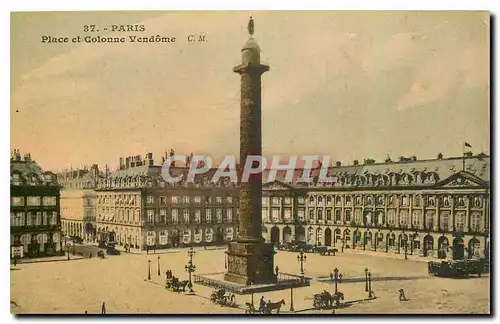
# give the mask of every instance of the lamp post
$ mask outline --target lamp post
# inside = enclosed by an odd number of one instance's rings
[[[160,268],[160,257],[159,255],[157,259],[158,272],[157,273],[159,277],[161,275]]]
[[[291,294],[290,301],[291,299],[290,304],[290,311],[293,312],[294,312],[293,299],[293,287],[292,287],[290,292]]]
[[[301,266],[300,273],[303,280],[304,274],[304,270],[303,265],[307,258],[303,251],[301,251],[297,257],[298,262],[300,262]]]
[[[338,290],[338,280],[339,278],[338,273],[339,271],[336,267],[334,270],[334,274],[335,290],[335,294],[337,294]]]
[[[372,290],[371,285],[371,272],[368,273],[369,290],[369,294],[368,296],[369,298],[373,298]]]
[[[409,259],[407,257],[407,240],[405,240],[404,250],[404,254],[405,260]]]
[[[185,270],[189,273],[189,281],[188,286],[190,290],[189,289],[189,293],[194,293],[193,289],[191,288],[193,287],[192,280],[192,273],[195,271],[196,267],[193,263],[193,256],[195,253],[195,251],[193,251],[193,248],[189,248],[191,249],[187,252],[189,257],[188,265],[185,266]]]
[[[366,292],[370,291],[368,289],[368,270],[366,267],[364,271],[365,273],[365,292]]]
[[[148,260],[148,280],[151,280],[151,264],[150,266],[151,260]]]

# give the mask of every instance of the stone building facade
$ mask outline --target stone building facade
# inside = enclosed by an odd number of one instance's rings
[[[236,186],[228,182],[210,183],[212,171],[203,178],[197,178],[197,183],[189,184],[182,182],[173,186],[161,178],[161,166],[154,165],[152,154],[148,153],[145,159],[136,156],[120,160],[120,169],[101,181],[97,189],[97,234],[99,242],[114,242],[119,245],[143,250],[148,249],[161,249],[182,246],[221,245],[236,237],[237,193]],[[171,168],[171,174],[187,176],[188,168],[175,166]]]
[[[14,150],[10,160],[10,171],[11,225],[10,230],[11,258],[53,256],[61,254],[61,231],[60,208],[60,189],[55,174],[49,171],[44,171],[32,158],[28,152],[22,159],[18,150]]]
[[[86,167],[75,170],[68,170],[58,173],[58,181],[61,186],[61,216],[62,230],[66,237],[78,237],[83,239],[87,242],[95,242],[97,237],[96,224],[96,200],[97,196],[95,190],[100,179],[105,179],[108,167],[104,173],[99,171],[98,165],[94,164],[90,168]]]
[[[265,187],[266,195],[263,199],[263,216],[264,220],[263,235],[269,242],[290,242],[294,241],[340,248],[359,249],[444,258],[458,259],[489,255],[490,208],[490,158],[483,154],[461,158],[443,159],[441,155],[435,160],[402,159],[398,162],[374,163],[369,160],[362,164],[356,162],[350,166],[337,165],[329,168],[328,175],[334,178],[332,183],[317,183],[312,185],[286,184],[278,181]]]

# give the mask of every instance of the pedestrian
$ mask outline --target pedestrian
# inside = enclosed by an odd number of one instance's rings
[[[402,289],[400,289],[399,292],[399,300],[401,301],[405,301],[407,300],[405,294],[404,290]]]
[[[102,303],[101,314],[106,314],[106,309],[105,302]]]
[[[343,282],[342,281],[343,276],[341,273],[339,276],[339,283]]]
[[[86,310],[85,313],[86,314],[88,314]]]
[[[146,248],[147,256],[149,253],[149,248],[147,245]]]
[[[15,256],[13,262],[14,266],[17,266],[17,259]]]

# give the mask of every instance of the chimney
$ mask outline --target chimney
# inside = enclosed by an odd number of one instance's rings
[[[149,166],[153,166],[154,162],[153,158],[153,154],[151,153],[147,153],[146,155],[146,159],[145,164]]]
[[[336,161],[336,166],[339,167],[342,165],[341,161]]]
[[[364,162],[365,165],[374,164],[375,162],[375,160],[373,159],[365,159]]]
[[[126,157],[125,162],[126,160],[125,165],[125,167],[126,169],[130,168],[131,157],[130,159],[130,157]]]
[[[123,170],[125,168],[124,161],[124,160],[121,156],[119,159],[119,170]]]
[[[359,161],[358,160],[354,160],[353,163],[353,165],[358,165],[359,163]]]
[[[443,159],[443,154],[442,153],[438,153],[437,158],[438,159],[440,160]]]

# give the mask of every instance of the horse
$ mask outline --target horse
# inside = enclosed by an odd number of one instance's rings
[[[338,306],[342,303],[339,301],[343,301],[344,299],[344,294],[341,292],[337,292],[332,295],[331,296],[331,302],[332,306],[334,303],[337,307]]]
[[[265,313],[267,314],[271,314],[274,309],[278,310],[276,314],[279,314],[281,306],[286,304],[283,298],[281,301],[277,302],[268,302],[266,305]]]

